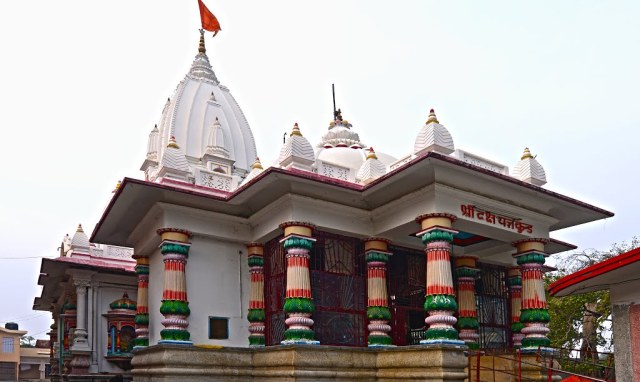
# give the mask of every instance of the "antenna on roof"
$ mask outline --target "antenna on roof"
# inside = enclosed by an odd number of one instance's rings
[[[336,120],[338,114],[336,109],[335,92],[335,86],[336,85],[332,84],[332,88],[333,104],[333,119]]]

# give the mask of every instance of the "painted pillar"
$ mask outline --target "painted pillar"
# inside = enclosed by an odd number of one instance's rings
[[[520,269],[519,267],[510,267],[507,273],[507,283],[509,291],[511,310],[511,323],[512,341],[513,347],[517,349],[521,347],[521,341],[525,335],[520,331],[525,327],[520,321],[520,317],[522,306],[522,279]]]
[[[250,323],[249,328],[250,335],[248,336],[250,346],[255,347],[260,347],[265,345],[265,322],[264,283],[264,262],[263,258],[264,252],[264,245],[257,243],[247,244],[248,258],[248,264],[250,268],[250,277],[251,283],[249,307],[247,318]]]
[[[161,339],[158,343],[165,343],[191,345],[190,334],[187,330],[190,311],[188,302],[185,270],[189,251],[191,244],[189,240],[192,235],[189,231],[176,228],[163,228],[156,231],[162,237],[161,248],[164,265],[164,276],[163,293],[160,312],[165,317],[161,322],[165,328],[161,331]]]
[[[421,230],[417,235],[426,246],[425,251],[427,259],[426,290],[425,310],[429,315],[424,321],[429,327],[426,333],[426,339],[421,340],[421,344],[452,344],[461,345],[465,342],[458,340],[458,333],[454,326],[458,320],[454,315],[457,309],[450,259],[451,255],[451,245],[454,234],[458,233],[450,227],[456,218],[454,215],[442,213],[432,213],[419,216],[416,221],[421,224]]]
[[[148,292],[149,272],[149,258],[146,256],[142,256],[134,255],[136,262],[135,270],[138,276],[137,302],[136,313],[134,320],[136,337],[134,341],[134,350],[148,346],[149,338],[149,328]]]
[[[288,317],[285,321],[287,328],[284,334],[285,339],[281,344],[320,344],[315,339],[314,332],[311,328],[314,322],[311,318],[315,308],[312,296],[309,269],[310,250],[316,240],[312,237],[314,226],[308,223],[294,222],[289,222],[279,225],[284,231],[284,237],[281,241],[286,251],[287,275],[284,311]]]
[[[390,332],[391,328],[388,323],[391,319],[391,313],[388,307],[387,278],[386,276],[388,259],[393,254],[388,251],[388,247],[389,241],[382,238],[370,238],[364,240],[365,255],[367,266],[367,291],[368,295],[367,306],[367,317],[370,321],[368,327],[369,332],[368,341],[368,347],[375,347],[392,346],[392,340],[388,333]]]
[[[59,365],[59,360],[60,354],[58,345],[59,343],[58,333],[59,335],[58,327],[58,323],[59,319],[58,315],[54,313],[53,316],[54,323],[50,327],[51,330],[48,332],[50,343],[50,365],[51,369],[50,374],[52,381],[59,377],[60,372]],[[54,306],[52,310],[56,310]]]
[[[88,369],[90,365],[90,359],[91,349],[89,346],[87,328],[87,289],[90,284],[90,280],[84,279],[74,279],[74,284],[76,287],[76,293],[77,299],[76,304],[77,308],[76,323],[76,328],[74,332],[73,343],[71,347],[72,359],[70,363],[71,369],[71,374],[76,375],[88,373]]]
[[[521,340],[522,348],[522,352],[536,352],[539,347],[544,351],[549,351],[550,341],[546,336],[549,331],[547,325],[550,319],[547,307],[543,277],[543,266],[547,255],[544,251],[544,245],[549,241],[546,239],[525,239],[513,243],[518,252],[514,255],[521,270],[522,278],[522,307],[520,316],[520,320],[524,325],[521,331],[525,337]]]
[[[473,256],[460,256],[455,258],[456,277],[458,292],[458,321],[457,325],[460,331],[459,337],[471,349],[475,350],[479,349],[479,345],[478,341],[479,337],[478,331],[479,325],[477,317],[476,298],[476,292],[475,287],[476,279],[479,273],[479,269],[477,269],[477,257]]]

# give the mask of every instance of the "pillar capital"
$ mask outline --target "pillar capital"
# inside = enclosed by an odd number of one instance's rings
[[[289,221],[287,222],[281,223],[279,227],[284,230],[284,239],[286,239],[290,236],[297,236],[305,238],[313,239],[314,241],[316,240],[312,238],[315,225],[308,222]]]
[[[263,256],[264,254],[264,245],[260,243],[252,242],[253,243],[248,243],[245,245],[247,249],[248,255],[249,256]]]
[[[516,248],[518,254],[519,253],[531,251],[545,252],[545,246],[549,241],[549,239],[543,238],[524,238],[526,239],[517,240],[511,244]]]
[[[192,233],[189,231],[184,229],[167,227],[165,228],[161,228],[157,230],[157,234],[161,236],[163,241],[172,241],[184,243],[188,243],[190,238],[192,237]]]
[[[451,229],[453,223],[457,218],[455,215],[447,213],[426,213],[428,214],[423,214],[416,217],[415,221],[421,225],[422,230],[426,230],[433,227],[439,227]]]
[[[372,251],[376,251],[391,254],[388,250],[388,247],[391,241],[385,238],[375,237],[364,238],[364,247],[365,253]]]

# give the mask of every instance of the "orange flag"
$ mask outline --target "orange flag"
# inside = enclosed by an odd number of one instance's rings
[[[205,5],[202,0],[198,0],[198,3],[200,12],[202,28],[207,31],[214,32],[214,37],[221,29],[220,24],[215,16]]]

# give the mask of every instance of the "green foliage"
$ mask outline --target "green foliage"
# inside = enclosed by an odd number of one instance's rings
[[[31,336],[25,335],[23,335],[20,339],[20,347],[23,348],[33,348],[35,347],[34,342],[35,342],[35,338]]]
[[[550,318],[549,327],[551,331],[548,336],[551,341],[551,346],[555,348],[576,349],[586,345],[591,348],[602,346],[607,350],[611,349],[611,339],[603,336],[603,331],[611,326],[605,323],[611,320],[611,308],[609,290],[602,290],[593,292],[562,297],[552,297],[547,294],[547,299]],[[640,239],[633,237],[630,243],[613,244],[608,251],[590,250],[569,254],[561,254],[553,257],[559,271],[545,275],[545,286],[549,285],[560,278],[640,246]],[[595,333],[583,333],[583,322],[586,318],[593,318],[595,322]],[[585,337],[589,343],[583,344]]]

